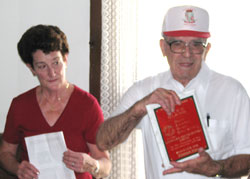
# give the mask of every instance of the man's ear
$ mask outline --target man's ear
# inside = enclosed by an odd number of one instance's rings
[[[212,44],[208,43],[204,53],[203,59],[206,60],[206,57],[211,47],[211,45]]]
[[[167,56],[166,53],[166,43],[164,39],[161,39],[160,42],[160,46],[163,56]]]
[[[34,77],[35,75],[36,77],[36,73],[33,68],[28,62],[26,65],[30,70]]]

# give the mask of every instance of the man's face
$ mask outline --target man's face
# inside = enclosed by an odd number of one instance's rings
[[[160,43],[161,49],[164,56],[167,56],[168,61],[170,68],[170,69],[175,80],[179,81],[181,83],[185,86],[197,75],[201,67],[202,60],[206,58],[205,57],[210,47],[209,43],[207,47],[204,47],[204,50],[200,53],[195,52],[190,46],[191,44],[202,43],[202,42],[206,43],[206,39],[202,38],[192,37],[165,37],[167,38],[161,40]],[[170,48],[170,46],[168,43],[174,42],[176,41],[185,44],[185,43],[190,45],[185,46],[185,47],[183,51],[178,53],[174,53]],[[193,44],[192,47],[197,48]]]

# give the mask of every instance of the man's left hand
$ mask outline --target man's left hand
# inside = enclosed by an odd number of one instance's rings
[[[189,173],[201,174],[202,175],[209,176],[214,176],[220,169],[220,165],[212,159],[208,153],[202,148],[198,149],[199,156],[197,158],[189,160],[182,162],[176,162],[174,161],[170,162],[173,167],[164,171],[163,170],[163,175],[174,173],[182,172],[185,171]]]

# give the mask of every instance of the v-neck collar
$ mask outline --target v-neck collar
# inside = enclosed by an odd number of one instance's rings
[[[39,119],[42,119],[42,122],[45,123],[46,126],[51,129],[56,127],[61,120],[61,117],[62,119],[65,112],[66,111],[67,111],[70,105],[72,98],[73,94],[74,96],[75,90],[75,86],[73,86],[74,88],[65,107],[62,112],[59,116],[55,123],[53,124],[55,125],[50,126],[48,122],[46,120],[45,116],[44,116],[39,104],[37,99],[36,92],[37,87],[35,88],[34,89],[34,94],[35,102],[39,112],[40,112],[41,118]]]

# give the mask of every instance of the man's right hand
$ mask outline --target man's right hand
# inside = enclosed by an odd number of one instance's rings
[[[135,104],[135,108],[138,110],[143,111],[144,115],[145,114],[147,113],[146,109],[146,105],[151,104],[158,104],[166,111],[168,115],[171,115],[172,112],[174,112],[175,108],[176,105],[180,105],[181,103],[181,101],[177,94],[174,91],[161,88],[158,88],[150,94],[139,101]]]
[[[147,114],[146,105],[151,104],[158,104],[162,106],[169,116],[175,110],[175,106],[182,104],[179,98],[175,92],[171,90],[167,90],[162,88],[158,88],[150,94],[138,101],[131,107],[126,111],[116,116],[110,118],[105,121],[100,127],[98,131],[96,140],[98,148],[103,151],[104,150],[109,150],[126,140],[130,133],[136,126],[145,115]]]

